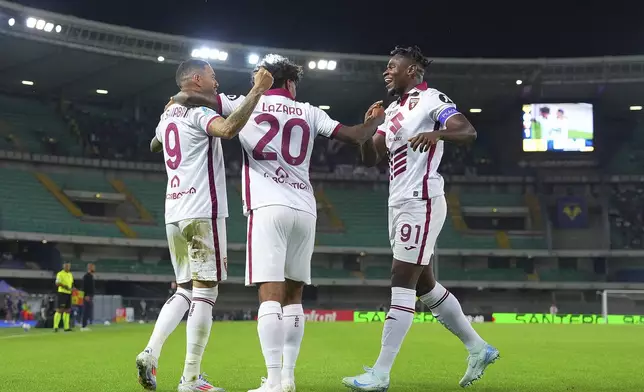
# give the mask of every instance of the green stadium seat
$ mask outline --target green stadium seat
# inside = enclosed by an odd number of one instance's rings
[[[115,224],[109,223],[86,222],[74,216],[39,182],[31,171],[21,170],[10,168],[0,168],[0,176],[3,180],[3,186],[12,191],[4,193],[2,204],[2,213],[0,217],[0,227],[4,230],[12,231],[46,233],[64,235],[92,236],[105,237],[124,237]]]

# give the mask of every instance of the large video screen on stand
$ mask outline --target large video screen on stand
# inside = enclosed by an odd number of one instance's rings
[[[523,104],[523,152],[532,152],[569,151],[580,152],[590,152],[594,150],[593,143],[594,124],[593,119],[593,105],[588,103],[540,103],[536,104]]]

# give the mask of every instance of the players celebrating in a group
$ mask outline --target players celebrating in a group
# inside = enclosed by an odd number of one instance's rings
[[[322,109],[295,100],[297,86],[302,76],[302,68],[282,56],[268,55],[260,62],[256,72],[263,67],[272,73],[275,83],[264,95],[255,109],[251,119],[239,135],[242,147],[243,163],[243,194],[244,214],[248,215],[246,285],[259,285],[258,334],[267,369],[268,376],[255,392],[295,391],[294,370],[304,332],[304,314],[302,306],[302,285],[311,283],[311,261],[315,240],[317,212],[314,194],[309,178],[310,159],[315,137],[319,135],[358,145],[370,139],[384,119],[384,114],[378,112],[368,116],[363,124],[349,127],[332,120]],[[197,103],[219,107],[224,117],[238,106],[242,97],[235,99],[219,94],[217,102],[206,102],[208,97],[200,97],[206,101]],[[176,99],[185,100],[187,95],[197,99],[196,94],[183,94]]]
[[[212,321],[212,310],[218,295],[218,282],[226,280],[226,266],[227,248],[225,220],[228,216],[225,171],[220,138],[231,138],[238,134],[250,117],[261,96],[273,83],[272,75],[263,68],[255,74],[254,85],[248,95],[225,120],[216,111],[203,107],[190,108],[173,103],[166,108],[156,129],[156,136],[150,144],[153,151],[163,150],[168,179],[165,210],[166,229],[171,259],[179,289],[163,306],[146,349],[138,355],[136,361],[141,385],[148,390],[156,390],[156,368],[163,344],[182,319],[186,311],[190,309],[187,324],[187,350],[183,374],[178,388],[180,392],[200,391],[205,392],[220,390],[203,379],[200,374],[201,359],[209,338]],[[213,69],[207,62],[199,60],[188,60],[180,65],[176,74],[176,82],[182,91],[192,91],[215,96],[218,85]]]
[[[435,244],[447,214],[443,177],[437,172],[443,153],[443,142],[466,143],[476,139],[476,132],[465,116],[459,113],[454,103],[444,94],[427,86],[423,79],[425,67],[430,64],[417,47],[395,48],[384,73],[384,79],[389,93],[397,97],[386,110],[385,122],[374,137],[361,146],[362,161],[372,167],[388,155],[390,168],[389,207],[389,235],[393,256],[391,284],[391,305],[384,324],[380,354],[374,366],[361,375],[344,378],[343,383],[354,390],[383,391],[389,387],[391,368],[406,335],[412,324],[417,295],[444,326],[461,340],[469,351],[468,368],[459,385],[465,387],[481,377],[486,367],[499,357],[498,350],[486,343],[475,331],[465,316],[457,299],[434,278],[430,262],[434,253]]]

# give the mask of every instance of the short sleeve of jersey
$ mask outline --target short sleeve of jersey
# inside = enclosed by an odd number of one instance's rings
[[[209,108],[205,107],[200,107],[192,109],[188,116],[190,119],[194,127],[207,133],[208,126],[213,120],[221,116],[215,111]]]
[[[217,95],[217,99],[219,104],[221,115],[228,117],[238,106],[240,106],[246,96],[240,95],[226,95],[222,93]]]
[[[324,136],[328,138],[333,138],[342,125],[338,121],[334,120],[324,111],[318,108],[313,106],[309,106],[311,124],[314,128],[317,134]]]
[[[459,113],[453,101],[443,93],[439,91],[435,91],[429,98],[429,112],[430,118],[434,121],[444,125],[449,118]]]

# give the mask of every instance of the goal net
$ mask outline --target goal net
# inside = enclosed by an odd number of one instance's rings
[[[644,324],[644,290],[604,290],[599,292],[601,296],[601,301],[603,322],[607,324]]]

